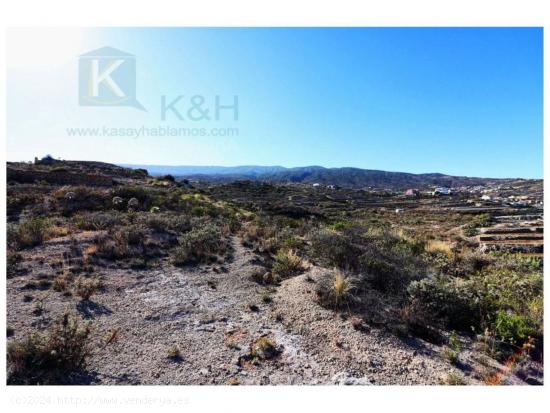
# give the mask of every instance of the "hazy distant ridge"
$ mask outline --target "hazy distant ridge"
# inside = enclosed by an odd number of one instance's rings
[[[159,175],[170,174],[180,178],[186,178],[215,181],[215,182],[247,179],[274,182],[314,183],[359,188],[365,187],[402,188],[414,187],[423,188],[431,186],[447,186],[452,187],[470,185],[484,185],[490,183],[510,181],[507,179],[502,179],[454,176],[437,173],[416,174],[401,172],[392,172],[348,167],[340,168],[327,168],[319,166],[310,166],[290,168],[279,166],[256,166],[252,165],[231,167],[215,166],[174,166],[152,165],[121,165],[126,167],[147,169],[151,175]]]

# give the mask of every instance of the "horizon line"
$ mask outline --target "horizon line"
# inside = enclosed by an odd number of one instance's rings
[[[544,177],[523,177],[519,176],[513,177],[500,177],[480,176],[451,174],[442,172],[412,172],[396,170],[378,169],[373,169],[354,166],[341,166],[331,167],[320,165],[285,166],[281,165],[242,164],[232,165],[215,165],[211,164],[207,165],[201,165],[181,164],[177,165],[169,164],[157,164],[135,163],[115,163],[115,165],[126,167],[127,166],[160,167],[171,167],[175,168],[180,167],[199,167],[222,168],[255,167],[262,167],[269,168],[278,167],[286,169],[308,168],[317,167],[329,170],[334,169],[355,169],[367,171],[374,171],[394,173],[402,173],[414,175],[432,175],[436,174],[453,177],[478,178],[487,179],[512,180],[514,179],[533,180],[544,180]]]
[[[372,171],[376,171],[394,173],[402,173],[416,175],[431,175],[436,174],[454,177],[479,178],[488,179],[511,180],[515,179],[532,180],[544,180],[544,175],[541,177],[532,177],[518,176],[512,177],[508,176],[504,177],[478,176],[463,174],[456,174],[441,172],[414,172],[398,170],[378,169],[374,169],[356,166],[326,166],[315,164],[295,166],[273,165],[251,164],[222,165],[210,164],[205,165],[179,164],[140,163],[116,162],[100,160],[71,159],[53,158],[59,161],[78,162],[98,162],[110,164],[123,167],[170,167],[174,168],[181,167],[200,167],[223,168],[254,167],[291,169],[316,167],[329,170],[334,169],[343,169],[345,168]],[[16,163],[31,163],[35,160],[12,160],[6,159],[7,163],[11,162]],[[42,157],[36,157],[39,159]]]

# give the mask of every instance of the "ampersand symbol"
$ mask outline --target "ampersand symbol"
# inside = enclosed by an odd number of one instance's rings
[[[187,112],[188,118],[194,121],[205,120],[210,120],[209,114],[209,110],[201,107],[204,103],[205,100],[203,96],[199,95],[194,95],[190,100],[192,106]],[[198,115],[193,115],[193,113],[198,113]]]

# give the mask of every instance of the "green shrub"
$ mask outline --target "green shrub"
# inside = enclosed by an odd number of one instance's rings
[[[330,230],[322,229],[313,232],[310,236],[312,255],[323,265],[329,267],[337,267],[346,270],[356,270],[359,264],[358,259],[361,253],[360,248],[352,242],[349,236]]]
[[[147,217],[145,224],[147,227],[152,229],[158,232],[165,232],[169,231],[182,232],[187,231],[191,229],[191,224],[189,218],[183,215],[163,215],[160,214],[156,215],[151,215]]]
[[[466,384],[464,379],[463,376],[457,373],[452,372],[450,373],[449,373],[441,380],[443,385],[464,385]]]
[[[134,186],[124,185],[116,188],[112,191],[111,198],[117,196],[121,198],[126,201],[132,198],[136,198],[139,202],[140,205],[146,204],[150,197],[150,196],[147,190],[143,187],[139,186]]]
[[[478,234],[477,226],[474,222],[463,227],[462,231],[465,237],[470,237],[474,236]]]
[[[345,221],[338,221],[334,223],[329,225],[328,228],[335,231],[341,231],[352,228],[354,226],[353,222],[343,220]]]
[[[455,331],[452,331],[449,337],[449,345],[451,349],[457,353],[460,353],[462,350],[462,344],[459,339],[458,336]]]
[[[18,225],[12,225],[8,227],[7,238],[8,236],[8,245],[15,249],[19,249],[33,247],[42,244],[45,238],[46,231],[50,226],[50,222],[47,218],[39,217],[34,217]]]
[[[65,314],[45,333],[34,332],[22,340],[10,343],[7,349],[8,375],[8,384],[39,384],[43,385],[60,384],[70,382],[70,375],[83,368],[88,354],[88,343],[90,330],[88,326],[81,327],[77,320]]]
[[[514,345],[521,345],[527,338],[535,333],[527,318],[523,316],[507,312],[502,310],[497,313],[495,323],[495,332],[500,338],[502,340]]]
[[[513,271],[531,273],[541,271],[543,267],[543,262],[542,257],[530,256],[524,256],[520,254],[505,252],[493,252],[493,262],[495,268]]]
[[[291,249],[296,250],[300,248],[304,245],[303,241],[294,236],[289,236],[289,237],[281,241],[281,248],[284,249]]]
[[[487,226],[491,223],[492,219],[490,215],[487,213],[483,213],[481,214],[477,214],[475,218],[478,225],[481,226]]]
[[[201,227],[192,229],[178,238],[179,246],[175,248],[174,252],[172,256],[172,260],[175,265],[180,265],[202,263],[209,262],[217,256],[222,256],[228,251],[228,240],[222,233],[220,228],[212,224],[208,224]]]
[[[208,210],[203,206],[196,206],[191,208],[191,215],[196,216],[204,216],[208,214]]]
[[[379,234],[368,235],[365,240],[364,252],[359,259],[359,268],[373,287],[384,292],[396,295],[404,295],[411,281],[423,278],[427,272],[427,265],[422,256],[425,247],[422,242],[405,240],[397,237],[386,232]]]
[[[445,348],[442,352],[442,357],[452,364],[457,364],[459,359],[459,355],[462,350],[462,345],[455,331],[450,334],[448,342],[449,348]]]
[[[449,327],[461,330],[469,330],[472,326],[479,327],[481,320],[476,298],[470,296],[466,290],[462,288],[453,280],[449,277],[441,276],[434,278],[428,278],[412,282],[408,288],[408,292],[412,301],[424,312],[431,315],[443,324]]]
[[[481,332],[488,328],[507,341],[518,342],[526,338],[526,334],[535,336],[542,334],[542,272],[522,273],[506,270],[488,269],[484,271],[473,274],[466,279],[441,276],[433,278],[428,278],[412,283],[408,289],[410,299],[427,312],[433,315],[448,327],[464,331],[476,330]]]
[[[55,194],[62,214],[66,216],[70,216],[76,212],[84,210],[91,211],[96,211],[105,209],[109,201],[106,192],[102,190],[83,186],[76,187],[66,190],[60,190]],[[70,199],[68,199],[64,196],[69,192],[73,192],[74,196]]]
[[[456,364],[458,361],[458,353],[453,350],[448,348],[444,348],[441,353],[443,358],[452,364]]]

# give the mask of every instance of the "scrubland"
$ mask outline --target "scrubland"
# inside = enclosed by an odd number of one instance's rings
[[[343,201],[338,190],[324,194],[309,186],[249,182],[210,185],[107,168],[89,172],[87,164],[63,166],[73,173],[99,173],[113,178],[113,185],[60,185],[46,181],[8,182],[7,205],[7,352],[8,384],[489,384],[542,384],[543,298],[542,256],[480,249],[478,229],[492,225],[493,213],[458,213],[449,208],[448,199],[414,200],[404,214],[396,214],[393,207],[399,196],[347,190]]]

